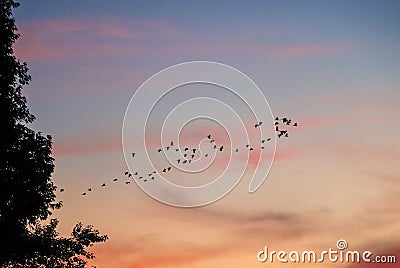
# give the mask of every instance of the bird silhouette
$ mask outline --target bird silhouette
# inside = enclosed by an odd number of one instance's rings
[[[165,174],[166,170],[165,167],[162,172],[164,172]]]
[[[179,150],[179,148],[176,148],[175,151],[178,152]]]
[[[177,160],[178,164],[180,163],[181,159],[179,159]]]
[[[215,145],[214,144],[213,149],[217,149],[217,146]]]
[[[62,188],[61,187],[60,192],[64,192],[64,189]]]
[[[130,173],[127,171],[123,174],[128,175]]]
[[[168,146],[166,147],[167,151],[168,151],[170,147]]]
[[[132,157],[135,157],[135,153],[132,153]]]
[[[262,146],[261,149],[264,149],[266,147]]]
[[[277,131],[279,131],[279,127],[277,125],[275,129]]]
[[[158,152],[161,152],[162,150],[163,149],[158,149]]]
[[[189,160],[188,163],[191,163],[192,160]]]
[[[185,146],[184,151],[188,151],[188,149],[190,148],[186,147]]]
[[[88,188],[88,191],[91,192],[93,190],[90,188]]]
[[[264,138],[261,142],[261,143],[265,143],[265,142]]]
[[[132,182],[128,181],[124,184],[130,184]]]
[[[267,138],[267,141],[270,141],[271,139],[272,138]]]
[[[135,174],[135,176],[138,175],[138,172],[135,172],[134,176]]]
[[[106,183],[104,183],[100,186],[103,187],[107,186],[106,185]]]
[[[193,152],[194,155],[196,151],[196,148],[195,148],[192,150]]]
[[[187,156],[187,154],[184,154],[185,159]]]
[[[274,125],[279,125],[279,122],[275,122]]]
[[[186,164],[187,162],[187,160],[185,160],[184,159],[183,164]]]
[[[263,122],[259,122],[258,125],[261,126]]]
[[[208,154],[205,154],[205,157],[208,157]]]
[[[250,145],[248,144],[247,143],[246,148],[249,148]]]
[[[170,143],[171,148],[173,145],[174,147],[174,144],[172,140]]]
[[[137,179],[142,179],[144,177],[141,176]]]
[[[114,181],[115,182],[119,179],[116,178],[112,180]]]
[[[152,179],[153,180],[154,180],[154,176],[150,178]]]
[[[85,192],[81,194],[84,195],[82,196],[86,195],[86,192]]]
[[[132,177],[132,173],[131,175],[129,172],[128,177]]]
[[[168,167],[167,170],[170,171],[171,169],[171,167]]]
[[[279,120],[278,116],[277,118],[276,116],[275,120]]]
[[[293,126],[297,127],[298,125],[297,121],[296,124],[295,122]]]
[[[224,146],[221,146],[219,149],[219,151],[223,151]]]
[[[252,151],[253,151],[253,148],[251,146],[249,150]]]
[[[195,155],[193,155],[195,154],[191,155],[192,160],[193,159]]]
[[[211,135],[210,134],[206,137],[209,139],[211,139]]]
[[[240,150],[236,149],[235,152],[238,152]]]

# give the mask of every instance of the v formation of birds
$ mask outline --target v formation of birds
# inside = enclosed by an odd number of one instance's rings
[[[175,160],[178,165],[189,165],[192,161],[198,154],[196,153],[200,151],[195,148],[187,147],[179,148],[174,146],[174,142],[172,140],[169,145],[164,148],[157,149],[157,153],[161,153],[165,151],[173,151],[181,153],[181,157]],[[171,172],[173,168],[171,165],[167,167],[163,168],[159,171],[155,170],[146,173],[142,173],[138,171],[131,172],[127,171],[124,172],[125,179],[123,180],[126,185],[130,184],[132,180],[144,182],[154,181],[158,173],[166,173]],[[276,117],[274,121],[275,128],[275,132],[278,138],[287,138],[289,135],[287,130],[281,128],[284,127],[291,126],[295,127],[299,126],[297,122],[292,122],[292,119],[284,117],[282,118]],[[210,142],[212,148],[218,152],[224,151],[224,145],[217,145],[211,134],[206,137]],[[260,149],[265,149],[265,143],[270,141],[273,139],[270,137],[268,138],[260,140],[260,144],[258,145]],[[244,146],[245,150],[254,151],[255,149],[254,145],[247,144]],[[92,191],[93,187],[90,187],[80,195],[85,196]],[[111,179],[111,183],[116,183],[120,181],[119,177]],[[254,128],[258,128],[262,126],[262,122],[257,122],[254,126]],[[233,148],[232,151],[234,153],[238,153],[242,149],[237,148]],[[100,186],[101,189],[108,186],[107,182],[103,182]],[[130,156],[134,158],[138,155],[134,152],[132,152]],[[59,193],[66,191],[64,188],[60,188]],[[204,154],[204,157],[208,157],[208,154]]]

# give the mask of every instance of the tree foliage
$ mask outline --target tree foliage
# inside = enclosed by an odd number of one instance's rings
[[[60,237],[56,230],[58,220],[53,219],[47,224],[41,223],[50,217],[53,210],[61,208],[62,202],[56,202],[55,187],[50,177],[54,170],[54,159],[51,155],[52,149],[52,138],[30,129],[27,125],[35,120],[34,116],[30,113],[26,103],[26,99],[22,94],[22,87],[30,83],[31,77],[28,73],[27,64],[19,61],[14,54],[13,45],[19,37],[12,10],[20,5],[12,0],[0,0],[0,154],[0,267],[86,267],[87,260],[95,257],[85,249],[91,247],[94,243],[107,241],[107,236],[101,234],[91,226],[84,227],[80,222],[74,227],[70,238]]]

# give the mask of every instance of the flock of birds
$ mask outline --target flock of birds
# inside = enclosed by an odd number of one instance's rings
[[[185,147],[182,149],[175,146],[172,140],[166,148],[161,148],[157,149],[157,152],[160,153],[167,151],[174,151],[180,154],[181,158],[176,159],[177,165],[183,165],[190,164],[192,160],[196,159],[199,154],[199,150],[196,148]],[[135,170],[132,174],[128,171],[124,172],[125,179],[124,181],[126,185],[130,184],[134,178],[135,179],[145,182],[155,180],[158,171],[154,170],[143,174]],[[274,121],[275,129],[276,134],[278,138],[287,138],[289,135],[287,129],[281,129],[281,127],[291,126],[295,127],[299,126],[297,122],[292,123],[291,119],[284,117],[282,118],[276,117]],[[225,150],[224,145],[217,145],[211,134],[206,137],[211,142],[212,148],[218,152],[221,152]],[[265,149],[265,143],[271,141],[273,138],[269,138],[260,140],[260,149]],[[172,166],[168,166],[159,171],[161,173],[167,173],[172,171]],[[256,148],[247,143],[245,146],[246,150],[252,151]],[[80,195],[85,196],[92,191],[92,187],[90,187]],[[256,129],[262,125],[262,122],[258,122],[254,126]],[[115,183],[120,180],[117,178],[113,178],[110,183]],[[234,148],[232,153],[239,153],[239,148]],[[103,182],[100,186],[102,188],[107,187],[107,183]],[[131,155],[134,159],[136,157],[136,153],[132,151]],[[204,157],[209,157],[209,154],[204,154]],[[58,191],[64,192],[64,188],[62,188]]]

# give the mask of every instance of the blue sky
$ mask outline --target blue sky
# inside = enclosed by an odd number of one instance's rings
[[[376,249],[388,252],[398,248],[400,219],[398,215],[399,177],[397,163],[400,156],[400,145],[398,139],[400,51],[400,1],[252,1],[249,5],[239,1],[164,1],[25,1],[15,12],[21,36],[15,47],[17,56],[28,63],[34,81],[24,89],[30,109],[38,117],[34,128],[53,135],[56,170],[53,177],[57,184],[67,190],[60,197],[66,206],[55,215],[61,218],[61,232],[67,234],[75,221],[91,223],[110,235],[111,241],[96,248],[98,267],[184,267],[258,266],[253,255],[267,243],[289,249],[332,246],[340,238],[346,238],[352,245],[361,247],[383,241]],[[153,200],[132,183],[130,188],[115,183],[109,190],[99,189],[95,186],[114,177],[122,179],[126,166],[123,158],[121,140],[123,114],[134,92],[151,75],[174,64],[194,60],[209,60],[231,65],[251,77],[263,91],[275,115],[292,117],[300,123],[287,140],[278,142],[277,156],[267,182],[253,195],[247,195],[245,182],[218,203],[196,210],[181,210],[168,207]],[[162,257],[150,250],[161,245],[167,249]],[[90,186],[97,190],[82,199],[81,192]],[[186,131],[194,137],[201,130],[200,126]],[[180,253],[189,249],[191,258],[186,258]],[[176,104],[167,98],[164,108]],[[192,87],[196,94],[206,89]],[[157,226],[163,223],[163,231]]]

